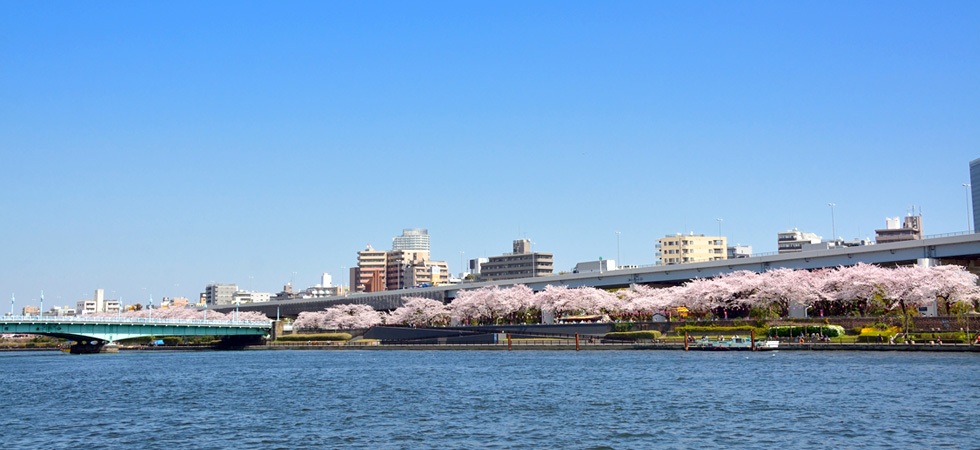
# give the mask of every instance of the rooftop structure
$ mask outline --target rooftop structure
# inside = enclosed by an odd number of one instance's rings
[[[578,262],[573,270],[573,273],[589,273],[593,272],[606,273],[617,269],[617,267],[614,260],[606,260],[600,259],[596,261]]]
[[[402,235],[394,238],[393,239],[392,251],[403,250],[424,251],[428,252],[430,249],[430,238],[426,229],[403,229]]]
[[[896,242],[910,240],[919,240],[923,238],[922,221],[921,215],[915,216],[910,215],[905,217],[900,226],[899,223],[899,218],[886,218],[886,228],[875,230],[876,235],[875,242],[882,243]]]
[[[727,259],[747,258],[752,256],[752,246],[746,245],[737,244],[735,245],[727,247]]]

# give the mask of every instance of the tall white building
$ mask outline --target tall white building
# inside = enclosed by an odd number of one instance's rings
[[[79,315],[99,313],[100,312],[115,313],[119,312],[121,306],[119,300],[106,300],[104,297],[104,289],[95,289],[94,298],[81,300],[77,301],[75,312]]]
[[[778,253],[789,253],[802,252],[804,244],[821,244],[822,238],[813,233],[803,232],[796,229],[785,231],[777,234]]]
[[[403,229],[402,235],[393,238],[392,251],[400,250],[417,251],[430,251],[430,238],[426,229]]]

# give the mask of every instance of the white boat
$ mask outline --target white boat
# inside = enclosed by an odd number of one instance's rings
[[[691,347],[692,349],[711,350],[752,350],[752,340],[749,338],[736,336],[728,339],[718,338],[720,339],[703,338],[695,341],[695,346]],[[777,349],[779,342],[774,340],[768,341],[755,341],[755,350],[766,350]]]

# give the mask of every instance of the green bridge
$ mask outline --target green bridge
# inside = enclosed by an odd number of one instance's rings
[[[104,345],[110,342],[139,337],[186,336],[225,336],[258,339],[273,332],[274,322],[186,320],[136,318],[70,317],[7,316],[0,319],[0,331],[5,334],[25,334],[44,335],[71,340],[76,342],[71,349],[71,353],[97,353],[103,350]]]

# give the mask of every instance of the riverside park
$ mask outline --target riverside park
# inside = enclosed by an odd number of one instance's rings
[[[624,289],[573,288],[549,285],[537,293],[523,285],[462,290],[449,304],[427,298],[405,297],[401,306],[390,311],[378,311],[365,304],[345,304],[299,314],[294,320],[273,320],[255,311],[225,313],[189,308],[128,312],[124,314],[71,318],[7,317],[2,321],[4,335],[0,349],[66,349],[73,353],[115,352],[125,350],[278,349],[367,349],[580,350],[585,349],[764,350],[866,350],[960,352],[980,349],[977,276],[958,265],[891,267],[862,264],[813,271],[780,269],[760,273],[741,271],[660,288],[636,284]]]

